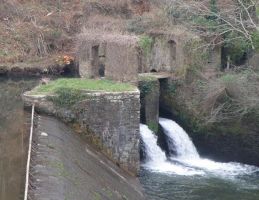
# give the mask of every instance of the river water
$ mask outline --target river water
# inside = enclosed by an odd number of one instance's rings
[[[223,163],[217,162],[204,158],[200,157],[195,147],[185,131],[176,123],[171,120],[160,118],[160,124],[163,128],[166,135],[170,153],[171,152],[176,152],[173,154],[169,154],[169,156],[165,156],[165,154],[157,144],[157,138],[145,125],[141,125],[141,136],[145,147],[146,157],[146,161],[143,163],[140,175],[140,180],[146,192],[150,199],[159,200],[230,200],[259,200],[259,168],[254,166],[245,165],[240,163]]]
[[[24,183],[25,173],[26,157],[28,133],[28,128],[25,122],[29,122],[29,114],[25,112],[23,108],[23,104],[21,98],[21,94],[25,91],[30,89],[36,84],[36,80],[12,80],[0,79],[0,200],[17,200],[23,198]]]
[[[160,119],[160,123],[163,127],[168,139],[167,140],[169,147],[171,146],[173,150],[177,152],[177,156],[173,155],[166,156],[165,154],[156,143],[156,138],[146,126],[141,126],[141,134],[146,146],[148,161],[142,164],[140,175],[140,180],[149,199],[160,200],[244,200],[259,200],[259,168],[238,163],[220,163],[200,157],[197,151],[188,136],[182,128],[171,120]],[[38,83],[34,80],[0,80],[0,200],[18,200],[23,198],[27,145],[29,133],[28,126],[30,115],[24,111],[21,99],[21,94],[25,91],[30,89]]]

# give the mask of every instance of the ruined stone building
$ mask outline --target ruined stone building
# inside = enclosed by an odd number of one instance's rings
[[[138,73],[159,72],[164,72],[173,73],[178,69],[187,65],[190,65],[192,61],[189,56],[185,53],[186,45],[186,41],[193,39],[199,39],[198,37],[190,34],[190,33],[178,30],[180,31],[168,32],[150,32],[147,37],[151,39],[150,47],[144,51],[140,41],[141,41],[142,37],[138,36],[114,34],[84,34],[80,35],[78,50],[79,66],[80,76],[90,78],[106,77],[113,80],[127,82],[125,81],[136,82],[138,79]],[[219,49],[214,49],[209,52],[208,66],[215,67],[219,67],[221,60],[221,53]]]

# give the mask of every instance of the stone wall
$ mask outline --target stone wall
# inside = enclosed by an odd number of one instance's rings
[[[140,63],[141,65],[138,43],[138,38],[135,36],[122,35],[100,34],[86,33],[79,36],[81,42],[78,46],[79,70],[81,77],[96,78],[104,76],[110,79],[120,81],[124,81],[137,82],[137,76]],[[99,73],[103,70],[103,74]]]
[[[155,32],[157,33],[150,33],[150,36],[153,40],[153,44],[150,55],[148,57],[146,65],[147,67],[145,71],[148,72],[154,70],[158,72],[171,72],[175,71],[176,68],[183,67],[184,65],[184,61],[183,42],[185,38],[183,36],[179,37],[177,34],[165,33],[159,33]],[[183,41],[180,40],[183,39]]]
[[[149,54],[146,58],[141,59],[146,61],[142,63],[144,66],[142,72],[149,72],[153,71],[160,72],[174,72],[178,70],[187,66],[195,65],[193,58],[196,54],[195,49],[199,47],[194,47],[188,46],[188,42],[192,41],[193,43],[197,42],[202,42],[202,39],[197,36],[192,34],[184,29],[180,29],[178,30],[176,29],[171,32],[162,32],[164,31],[158,32],[159,31],[149,33],[149,35],[153,41],[152,47]],[[204,64],[211,68],[218,68],[221,64],[221,48],[218,47],[208,50],[208,61]],[[191,56],[185,51],[189,48],[194,48],[193,52],[192,50],[193,55]]]
[[[136,175],[139,169],[139,139],[140,135],[139,130],[140,114],[139,91],[134,91],[130,92],[108,93],[94,92],[96,93],[86,93],[87,97],[82,101],[77,103],[69,108],[58,107],[45,96],[38,96],[26,94],[24,96],[24,100],[26,104],[30,104],[34,102],[36,106],[36,110],[57,116],[66,122],[75,123],[80,125],[79,129],[88,137],[91,142],[119,166],[130,173]]]
[[[137,82],[138,78],[138,73],[159,72],[173,72],[180,71],[188,66],[197,65],[195,58],[201,54],[195,50],[196,47],[190,46],[194,44],[202,45],[202,39],[183,29],[176,29],[170,32],[157,31],[148,33],[145,37],[132,36],[116,34],[112,35],[103,33],[103,34],[84,33],[79,36],[80,43],[78,46],[78,52],[80,75],[84,77],[92,78],[105,76],[107,78],[119,81],[124,81]],[[221,64],[221,48],[216,48],[209,50],[207,58],[200,58],[202,65],[208,66],[207,68],[211,69],[218,68]],[[186,49],[191,50],[186,53]],[[103,71],[105,73],[99,73]]]
[[[159,114],[159,106],[160,88],[160,84],[158,79],[150,79],[146,78],[146,79],[142,77],[140,81],[139,82],[140,95],[141,103],[141,123],[147,124],[151,130],[155,131],[153,132],[158,132]]]
[[[124,43],[111,42],[107,43],[106,62],[105,61],[106,71],[106,77],[109,79],[124,81],[137,82],[137,77],[139,65],[139,60],[138,47],[133,45],[128,45],[125,47]]]

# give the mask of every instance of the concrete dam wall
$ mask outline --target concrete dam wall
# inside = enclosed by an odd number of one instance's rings
[[[88,145],[86,141],[65,124],[55,118],[47,116],[36,116],[33,137],[33,148],[31,160],[30,177],[30,184],[28,198],[30,200],[39,200],[50,199],[54,200],[69,199],[79,200],[86,199],[94,199],[119,200],[123,199],[134,200],[140,200],[144,198],[138,182],[134,177],[130,176],[100,153]]]
[[[41,112],[53,115],[61,119],[65,122],[70,124],[90,141],[96,147],[115,163],[123,169],[133,175],[137,175],[139,168],[139,140],[140,136],[139,132],[140,110],[140,95],[138,90],[134,91],[120,92],[85,92],[86,98],[80,101],[76,102],[73,106],[67,107],[58,106],[45,95],[32,95],[29,93],[24,94],[24,100],[27,105],[35,104],[35,109]]]

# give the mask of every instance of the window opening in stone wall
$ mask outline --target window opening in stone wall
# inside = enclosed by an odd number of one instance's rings
[[[95,76],[97,75],[99,68],[99,46],[93,46],[92,49],[92,68],[93,66],[92,71],[92,75]]]
[[[173,61],[177,60],[176,59],[176,42],[173,40],[171,40],[167,43],[169,43],[170,54],[171,64],[173,64]]]
[[[99,64],[99,71],[98,72],[100,77],[104,77],[105,75],[105,65],[103,64]]]

